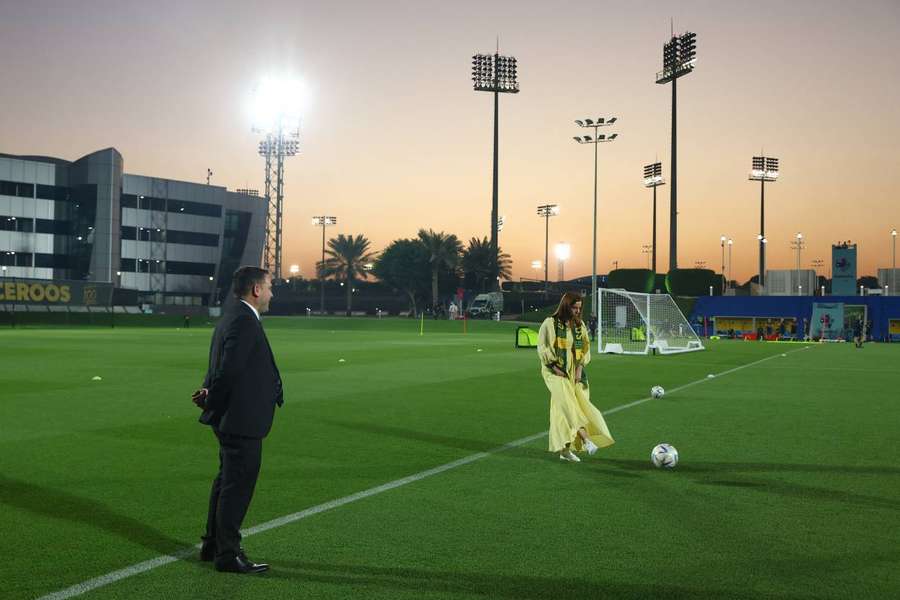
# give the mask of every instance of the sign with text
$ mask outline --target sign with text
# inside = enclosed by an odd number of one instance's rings
[[[80,281],[55,281],[13,278],[2,278],[0,282],[0,303],[5,304],[67,305],[100,306],[109,306],[111,299],[113,287],[111,283]]]

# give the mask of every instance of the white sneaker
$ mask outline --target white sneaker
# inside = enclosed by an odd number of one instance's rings
[[[598,451],[598,446],[590,440],[584,440],[584,447],[588,454],[592,456]]]
[[[580,462],[580,460],[571,450],[567,450],[559,455],[560,460],[571,462]]]

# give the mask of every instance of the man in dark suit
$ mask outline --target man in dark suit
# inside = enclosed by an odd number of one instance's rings
[[[240,573],[260,573],[269,569],[268,564],[255,564],[247,558],[240,545],[241,538],[240,529],[252,497],[260,467],[262,439],[270,432],[276,406],[284,404],[281,378],[259,317],[260,313],[267,312],[272,293],[270,273],[258,267],[242,266],[233,274],[232,290],[236,300],[230,304],[215,328],[210,349],[208,371],[202,388],[193,393],[192,399],[203,411],[199,421],[212,427],[219,444],[219,471],[212,485],[206,530],[201,549],[201,560],[214,561],[216,570]]]

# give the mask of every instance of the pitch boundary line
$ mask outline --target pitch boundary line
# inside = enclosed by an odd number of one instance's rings
[[[518,439],[492,449],[467,456],[460,459],[333,500],[253,526],[242,531],[243,536],[250,536],[283,526],[326,511],[394,489],[468,464],[487,457],[534,441],[548,435],[548,430]],[[201,544],[197,545],[168,555],[163,555],[85,581],[56,592],[42,596],[37,600],[66,600],[119,581],[186,558],[196,552]],[[754,366],[781,356],[780,353],[715,374],[715,378],[703,378],[672,389],[666,394],[671,394],[737,371]],[[606,416],[652,401],[652,396],[641,399],[603,411]],[[789,354],[808,349],[812,346],[806,346],[785,353]]]

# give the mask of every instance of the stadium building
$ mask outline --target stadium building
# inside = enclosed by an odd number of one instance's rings
[[[265,201],[252,192],[233,192],[221,187],[125,173],[123,156],[112,147],[89,154],[73,162],[51,157],[0,155],[0,260],[3,276],[0,303],[48,304],[68,302],[89,304],[79,292],[89,284],[94,304],[111,304],[113,289],[117,304],[126,302],[153,305],[205,306],[218,304],[227,294],[231,274],[239,264],[260,264],[264,245],[266,210]],[[57,292],[64,283],[76,292],[61,294]],[[97,290],[106,291],[106,301],[97,301]]]

